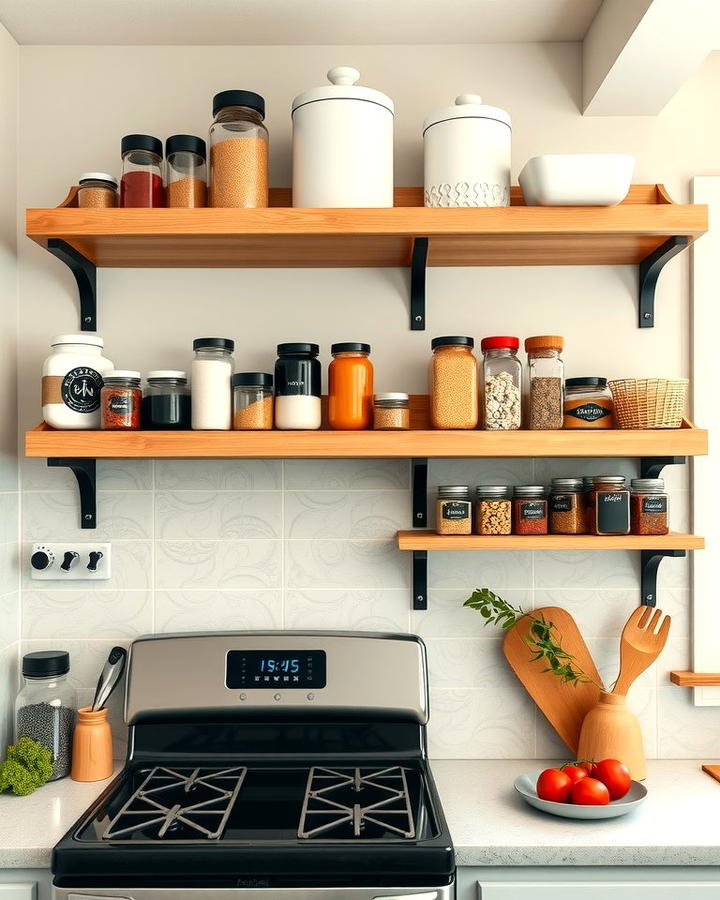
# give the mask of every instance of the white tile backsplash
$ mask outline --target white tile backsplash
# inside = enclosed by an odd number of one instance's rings
[[[171,492],[159,491],[155,492],[155,536],[157,540],[273,540],[282,536],[282,493],[278,491],[226,491],[212,492],[196,490]]]

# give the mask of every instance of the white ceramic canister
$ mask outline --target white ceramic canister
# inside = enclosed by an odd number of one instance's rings
[[[42,372],[42,407],[44,422],[57,429],[98,429],[100,425],[100,395],[103,384],[103,377],[115,368],[112,362],[103,356],[104,341],[101,337],[85,334],[66,334],[55,337],[51,343],[52,352],[45,360]]]
[[[483,104],[481,97],[475,94],[463,94],[456,98],[455,105],[438,110],[426,119],[423,126],[424,146],[424,203],[426,207],[497,207],[510,205],[511,119],[507,111]]]
[[[355,68],[341,66],[330,69],[327,75],[330,85],[309,90],[295,98],[292,105],[293,137],[293,207],[393,207],[393,130],[394,106],[391,99],[379,91],[357,85],[360,74]]]

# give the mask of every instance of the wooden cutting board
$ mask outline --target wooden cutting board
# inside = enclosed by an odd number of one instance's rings
[[[520,619],[508,632],[504,640],[504,652],[508,663],[544,715],[574,755],[577,751],[580,731],[585,714],[597,704],[600,689],[592,683],[563,683],[560,677],[546,671],[548,665],[542,660],[532,661],[533,652],[523,639],[528,633],[531,618],[543,616],[547,622],[553,622],[557,642],[575,658],[576,665],[601,685],[601,680],[589,651],[572,616],[561,607],[546,607],[534,611]]]

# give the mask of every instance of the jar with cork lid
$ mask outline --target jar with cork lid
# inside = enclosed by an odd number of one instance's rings
[[[555,335],[542,335],[526,338],[525,349],[528,355],[529,377],[529,392],[528,427],[532,430],[554,430],[563,428],[563,382],[564,366],[560,355],[564,344],[563,337]]]
[[[268,206],[268,131],[264,123],[265,113],[265,99],[255,92],[244,90],[226,90],[215,95],[213,102],[213,113],[214,119],[209,131],[210,163],[209,206],[214,207],[245,208],[262,208]]]
[[[464,336],[444,336],[432,339],[431,346],[433,353],[430,368],[430,418],[432,427],[438,429],[458,429],[467,430],[476,428],[478,421],[478,401],[477,362],[473,353],[474,341],[472,337]]]

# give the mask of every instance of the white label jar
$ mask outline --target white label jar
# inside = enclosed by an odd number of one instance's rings
[[[454,106],[444,108],[432,114],[423,125],[424,149],[424,206],[429,207],[497,207],[510,206],[511,129],[511,118],[504,110],[482,104],[482,98],[474,94],[464,94],[457,97]]]
[[[341,66],[330,69],[327,75],[330,85],[310,90],[296,97],[292,105],[293,137],[293,207],[393,207],[393,132],[394,106],[392,100],[380,91],[356,85],[361,73],[354,68]]]
[[[193,341],[193,349],[195,353],[191,369],[191,392],[192,396],[191,413],[192,428],[196,430],[230,430],[232,426],[232,393],[231,380],[233,372],[233,361],[234,341],[226,338],[198,338]]]
[[[316,430],[320,428],[322,419],[321,402],[321,382],[322,374],[321,365],[318,359],[319,345],[312,343],[295,342],[278,344],[277,348],[278,356],[275,366],[275,428],[283,430]]]
[[[52,352],[45,360],[42,372],[42,408],[44,421],[52,427],[59,429],[98,429],[100,425],[100,396],[103,385],[103,376],[114,369],[113,363],[103,356],[104,341],[101,337],[83,334],[67,334],[56,337],[51,343]]]

